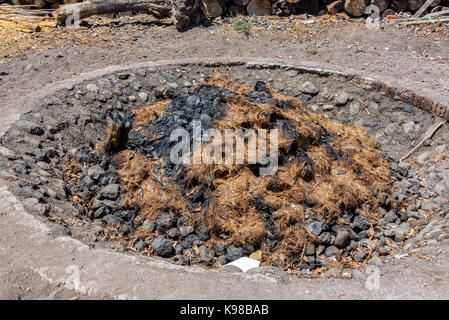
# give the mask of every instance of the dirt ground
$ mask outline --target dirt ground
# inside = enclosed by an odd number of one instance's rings
[[[440,27],[439,31],[431,32],[431,28],[400,28],[391,24],[379,30],[368,29],[362,21],[354,20],[340,21],[334,18],[317,18],[314,24],[297,23],[288,19],[271,19],[254,22],[249,34],[233,30],[233,20],[219,24],[195,26],[184,32],[178,32],[171,24],[152,21],[148,16],[132,17],[121,17],[116,19],[94,18],[78,29],[59,29],[30,34],[0,28],[0,71],[10,73],[0,81],[0,97],[3,101],[12,92],[16,97],[33,88],[107,66],[151,60],[155,61],[189,57],[201,58],[224,57],[276,58],[288,61],[309,61],[318,62],[333,68],[338,66],[359,70],[371,75],[404,80],[414,85],[425,94],[436,89],[443,93],[449,89],[449,69],[449,35],[447,26]]]
[[[431,95],[434,99],[449,102],[449,26],[419,28],[413,27],[400,29],[395,26],[387,26],[379,30],[370,30],[359,20],[344,21],[327,18],[316,18],[314,24],[305,24],[287,19],[270,19],[275,22],[255,21],[249,34],[234,31],[232,21],[194,27],[184,32],[179,32],[167,22],[155,22],[145,16],[111,19],[90,19],[80,29],[72,30],[60,28],[47,32],[28,34],[0,28],[0,75],[0,112],[13,105],[20,105],[21,98],[33,91],[56,82],[109,66],[142,62],[186,58],[240,57],[253,58],[275,58],[288,62],[311,62],[335,69],[358,70],[366,74],[406,83],[418,92]],[[48,284],[35,273],[30,274],[29,269],[17,269],[13,272],[1,274],[3,284],[0,293],[1,298],[19,299],[54,298],[69,299],[80,295]],[[16,239],[8,239],[13,243]]]

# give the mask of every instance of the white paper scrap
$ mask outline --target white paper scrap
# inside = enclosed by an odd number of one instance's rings
[[[235,266],[239,268],[244,272],[246,272],[251,269],[254,268],[258,267],[260,265],[260,261],[250,258],[247,257],[243,257],[225,265],[223,266],[227,266],[230,265]]]

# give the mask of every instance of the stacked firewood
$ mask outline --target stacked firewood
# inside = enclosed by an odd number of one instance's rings
[[[164,18],[171,17],[176,27],[182,29],[204,18],[214,19],[220,16],[243,14],[241,15],[260,16],[268,15],[285,16],[307,13],[313,15],[327,13],[333,14],[345,12],[350,16],[355,17],[368,16],[373,12],[391,14],[407,11],[416,12],[425,4],[426,0],[88,0],[83,2],[79,0],[0,0],[0,2],[10,1],[14,4],[27,5],[33,5],[39,8],[50,8],[57,9],[53,15],[60,22],[64,22],[76,9],[81,19],[94,15],[131,11],[146,12],[158,18]],[[437,6],[449,5],[449,0],[435,0],[423,13],[435,10]],[[379,9],[373,10],[371,4],[375,5]]]
[[[0,0],[0,3],[5,2],[5,3],[9,3],[15,5],[29,5],[35,7],[39,9],[48,8],[55,9],[59,8],[60,5],[76,3],[77,2],[82,2],[82,0]]]

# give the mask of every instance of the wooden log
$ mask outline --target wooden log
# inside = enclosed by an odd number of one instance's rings
[[[232,16],[243,15],[247,15],[246,6],[233,5],[229,8],[229,14]]]
[[[224,13],[225,7],[225,5],[223,1],[219,0],[200,0],[200,4],[201,10],[203,13],[205,17],[210,18],[212,19],[220,16]]]
[[[269,0],[250,0],[252,1],[248,4],[247,9],[248,15],[253,16],[259,16],[270,15],[271,11],[271,4]]]
[[[340,13],[344,11],[344,3],[342,0],[338,0],[333,2],[327,6],[327,11],[332,14]]]
[[[390,5],[391,9],[395,11],[397,13],[399,13],[407,9],[408,4],[408,0],[392,0]]]
[[[233,3],[237,6],[245,6],[249,4],[250,0],[233,0]]]
[[[379,8],[379,13],[381,13],[385,11],[388,7],[389,3],[388,4],[388,0],[374,0],[373,3],[375,5]]]
[[[318,11],[318,7],[319,5],[318,0],[298,0],[295,4],[295,12],[298,13],[303,13],[316,14]]]
[[[272,14],[280,16],[288,16],[296,14],[301,14],[305,13],[316,14],[318,10],[318,0],[273,0],[272,3]]]
[[[47,4],[48,3],[44,0],[13,0],[10,2],[14,5],[33,5],[39,9],[40,9],[44,8]]]
[[[365,14],[366,8],[367,6],[365,0],[346,0],[344,7],[346,13],[351,16],[355,17],[359,17]]]
[[[186,28],[192,24],[199,22],[201,15],[201,11],[198,0],[172,0],[171,5],[172,5],[171,12],[171,18],[175,26],[178,30],[182,30]]]
[[[408,9],[412,10],[410,11],[415,11],[420,9],[423,5],[425,1],[423,0],[408,0]]]
[[[296,11],[295,9],[296,5],[295,3],[291,3],[287,1],[283,0],[276,0],[271,2],[271,13],[277,16],[288,16],[293,15],[297,12]]]
[[[394,11],[391,9],[386,9],[382,14],[382,18],[385,19],[389,16],[395,16],[395,11]]]
[[[110,0],[112,1],[104,0],[89,0],[89,1],[77,3],[69,4],[62,6],[53,13],[53,17],[60,23],[65,23],[69,17],[72,17],[75,12],[79,15],[79,20],[95,15],[133,11],[143,10],[159,18],[170,17],[172,7],[170,1],[171,0]]]

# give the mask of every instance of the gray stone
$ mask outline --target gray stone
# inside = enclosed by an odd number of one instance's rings
[[[343,91],[334,97],[334,102],[337,106],[341,106],[346,105],[350,97],[348,93]]]
[[[210,232],[208,227],[204,224],[201,225],[195,229],[195,233],[199,236],[200,239],[204,241],[208,240],[210,236]]]
[[[405,235],[404,231],[403,231],[399,229],[398,228],[395,232],[394,240],[397,242],[401,242],[405,240]]]
[[[0,155],[8,159],[13,160],[18,159],[18,156],[12,151],[2,146],[0,146]]]
[[[187,99],[186,101],[186,105],[190,107],[194,107],[196,104],[200,102],[199,98],[198,97],[194,95],[190,95]]]
[[[414,108],[413,107],[413,106],[408,104],[406,105],[402,108],[404,112],[411,113],[412,113]]]
[[[425,118],[426,117],[422,114],[418,114],[414,115],[414,122],[417,123],[421,123]]]
[[[155,224],[149,220],[147,220],[149,219],[145,220],[142,226],[142,229],[150,232],[153,232],[155,228]]]
[[[402,223],[398,228],[398,230],[400,230],[406,234],[408,234],[410,231],[411,227],[409,223]]]
[[[366,256],[366,253],[362,252],[364,251],[358,250],[357,251],[356,250],[354,254],[353,257],[354,255],[354,260],[358,262],[362,262]]]
[[[40,215],[44,215],[48,212],[48,208],[41,204],[38,199],[34,198],[26,198],[28,199],[24,199],[22,202],[23,207],[29,212],[35,213]]]
[[[352,227],[355,231],[361,231],[366,230],[370,228],[370,224],[368,220],[364,217],[359,215],[355,217],[353,222]]]
[[[383,218],[387,223],[392,223],[396,221],[398,217],[397,216],[393,211],[391,211],[386,214],[385,215]]]
[[[111,184],[106,186],[101,190],[100,194],[102,198],[110,199],[111,200],[115,200],[118,196],[120,188],[120,185],[118,184]]]
[[[40,135],[44,134],[44,129],[35,123],[27,120],[20,120],[16,122],[16,126],[20,129],[28,133],[36,135]]]
[[[349,245],[350,241],[350,239],[349,232],[345,230],[338,230],[336,234],[335,241],[334,245],[338,248],[341,249],[345,248]]]
[[[163,213],[156,217],[156,229],[161,232],[163,232],[169,229],[173,226],[174,222],[173,220],[174,220],[170,214],[166,213]]]
[[[330,232],[323,232],[320,236],[320,243],[324,245],[330,245],[332,241],[332,236]]]
[[[214,250],[203,245],[199,247],[200,257],[200,262],[202,262],[208,264],[210,264],[215,261],[214,260],[215,254]]]
[[[158,236],[158,237],[154,239],[151,243],[151,247],[152,247],[155,254],[162,257],[168,257],[172,256],[174,252],[173,243],[172,241],[168,239],[163,236]]]
[[[231,262],[236,260],[242,257],[243,255],[243,249],[241,248],[239,248],[233,245],[231,245],[227,250],[226,257],[228,262]]]
[[[358,246],[359,247],[371,248],[372,249],[376,248],[376,243],[371,240],[367,239],[363,239],[359,241]]]
[[[129,78],[130,74],[126,72],[124,72],[117,74],[117,77],[122,80],[125,80]]]
[[[88,84],[86,87],[86,89],[92,92],[98,92],[98,88],[97,85],[93,84]]]
[[[319,90],[316,85],[309,81],[305,81],[299,88],[300,92],[307,94],[316,94],[320,91]]]
[[[398,165],[398,170],[401,175],[405,177],[405,175],[406,177],[410,168],[410,164],[406,162],[401,161]]]
[[[298,75],[298,71],[293,69],[288,71],[287,70],[286,74],[291,77],[294,77]]]
[[[102,206],[96,210],[95,211],[93,215],[95,219],[99,219],[110,213],[110,209],[109,208],[105,206]]]
[[[428,159],[431,154],[432,153],[427,151],[422,153],[417,157],[417,161],[420,163],[423,163]]]
[[[332,111],[334,108],[335,107],[331,104],[325,104],[322,106],[322,110],[325,111]]]
[[[139,100],[141,100],[143,102],[147,102],[148,100],[148,93],[144,92],[140,92],[138,95]]]
[[[414,218],[419,220],[423,218],[424,217],[417,212],[415,211],[409,211],[411,212],[407,212],[407,216],[410,218]]]
[[[391,252],[391,248],[389,246],[385,245],[378,248],[378,254],[382,256],[387,255]]]
[[[131,80],[131,86],[132,86],[134,90],[138,91],[142,88],[142,84],[137,80],[133,80],[132,82]]]
[[[339,261],[341,256],[338,248],[334,246],[328,246],[325,251],[325,255],[328,257],[335,257]]]
[[[441,181],[435,185],[434,190],[437,193],[442,195],[446,195],[447,194],[448,186],[446,186],[446,182],[447,181],[443,180]]]
[[[108,225],[110,226],[114,226],[118,224],[120,222],[119,218],[118,218],[112,214],[108,214],[104,216],[102,220]]]
[[[414,121],[409,121],[411,122],[408,122],[404,124],[403,123],[403,127],[404,133],[408,134],[413,132],[414,130],[415,125]]]
[[[395,237],[396,231],[397,230],[392,229],[390,230],[385,230],[384,232],[384,236],[389,238],[393,238],[392,239]]]
[[[177,228],[170,228],[167,232],[166,234],[169,238],[176,239],[179,237],[179,229]]]
[[[193,232],[194,232],[194,228],[191,226],[182,226],[179,228],[180,232],[180,236],[183,238],[187,237],[187,236]]]
[[[135,245],[135,248],[138,250],[143,250],[147,248],[148,248],[148,244],[144,241],[143,240],[139,240]]]
[[[199,238],[196,234],[190,234],[182,241],[182,245],[184,249],[188,249],[192,248],[195,245],[202,244],[201,240]]]
[[[313,104],[309,105],[309,109],[313,112],[316,113],[320,110],[320,106],[317,104]]]
[[[173,83],[168,83],[167,86],[168,88],[174,90],[178,89],[178,85],[176,83],[172,82]]]
[[[101,166],[97,165],[92,165],[88,170],[88,176],[92,179],[96,181],[100,179],[105,173],[105,171]]]
[[[323,222],[315,221],[313,221],[307,226],[310,232],[315,235],[319,236],[321,233],[323,229]]]
[[[359,102],[356,101],[352,102],[349,106],[349,112],[350,116],[356,116],[360,111],[360,106]]]
[[[384,132],[387,136],[391,136],[395,133],[397,128],[396,124],[390,123],[392,124],[389,124],[386,128],[385,126]]]

